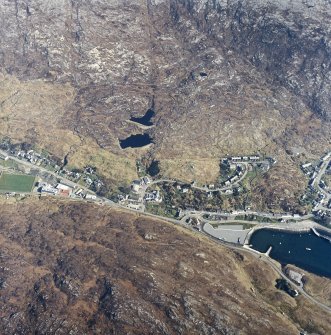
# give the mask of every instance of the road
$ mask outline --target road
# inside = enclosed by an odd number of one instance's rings
[[[227,245],[230,249],[247,252],[268,264],[271,268],[277,272],[279,276],[291,283],[292,286],[308,300],[312,303],[320,307],[326,311],[330,313],[331,313],[331,308],[317,300],[306,292],[302,287],[298,285],[285,275],[279,267],[277,262],[273,260],[269,257],[256,251],[252,249],[242,247],[238,247],[229,245]]]
[[[241,252],[248,253],[268,264],[271,268],[277,272],[280,277],[290,282],[293,287],[299,292],[308,300],[312,303],[320,307],[327,312],[331,313],[331,308],[317,300],[306,292],[298,285],[285,275],[277,265],[279,264],[270,258],[252,249],[246,247],[238,246],[222,241],[207,234],[203,231],[199,231],[204,235],[210,239],[219,244],[224,246],[229,249]],[[148,213],[140,213],[142,215],[158,219],[179,225],[197,234],[197,231],[180,221],[173,219],[162,217]],[[126,210],[133,211],[137,213],[137,211],[131,210],[125,207],[117,206]]]
[[[215,242],[228,248],[237,251],[241,252],[248,253],[268,264],[271,268],[277,272],[280,277],[290,282],[293,287],[299,292],[308,300],[312,303],[320,307],[331,314],[331,308],[317,300],[306,292],[305,292],[303,288],[298,285],[285,275],[278,266],[279,266],[277,262],[271,259],[271,258],[260,253],[259,252],[249,248],[235,245],[222,241],[207,234],[203,230],[199,232],[211,239]],[[143,214],[148,216],[153,217],[164,220],[168,222],[175,223],[176,225],[180,225],[196,233],[197,231],[183,223],[177,220],[166,218],[161,217],[154,215],[145,213]],[[319,226],[315,222],[314,225]]]
[[[331,159],[331,155],[329,158],[324,161],[323,162],[318,173],[314,180],[313,185],[314,187],[315,185],[318,189],[325,197],[322,202],[328,204],[331,198],[331,194],[329,193],[319,186],[321,180],[326,171],[327,168],[330,163]],[[315,208],[318,210],[328,210],[328,208],[321,203]]]
[[[235,217],[239,215],[255,215],[271,219],[283,219],[302,220],[311,218],[314,215],[310,214],[304,216],[294,217],[288,214],[284,215],[250,211],[246,210],[247,211],[238,211],[234,213],[221,212],[217,213],[212,213],[204,211],[184,211],[183,214],[184,217],[193,216],[197,217],[203,221],[203,215],[210,214],[214,214],[227,216],[229,221],[235,221],[239,223],[254,223],[254,221],[239,220],[235,220]],[[37,169],[53,176],[63,182],[73,187],[80,188],[87,192],[91,193],[95,195],[96,193],[83,186],[57,174],[48,170],[48,169],[41,167],[20,159],[14,156],[9,155],[6,151],[0,150],[0,154],[7,156],[11,159],[18,163],[23,165],[29,168]],[[141,210],[138,212],[145,212],[145,205],[143,200],[146,193],[147,189],[156,184],[166,182],[174,183],[178,181],[171,179],[159,179],[155,180],[141,188],[139,195],[141,202]],[[318,183],[325,171],[331,158],[326,161],[323,164],[318,175]],[[115,205],[115,203],[106,198],[97,197],[97,199],[101,200],[109,205]],[[207,188],[201,188],[194,186],[190,187],[198,189],[205,191],[211,191]],[[243,178],[248,169],[246,165],[245,171],[242,177]],[[226,188],[220,188],[218,189],[213,189],[213,191],[222,190]],[[117,205],[122,208],[125,206]],[[243,179],[239,179],[235,184],[241,180]]]
[[[304,215],[306,216],[295,217],[289,214],[277,214],[257,212],[247,210],[245,211],[237,211],[233,213],[222,212],[216,213],[212,213],[205,211],[183,211],[183,217],[195,216],[203,220],[203,215],[212,214],[227,216],[229,221],[237,221],[240,223],[254,223],[254,221],[244,220],[235,220],[235,217],[239,215],[254,215],[272,219],[287,219],[296,220],[296,221],[309,219],[313,216],[312,214]],[[57,174],[48,170],[48,169],[41,167],[15,157],[0,149],[0,154],[8,157],[18,163],[30,168],[37,169],[51,175],[72,187],[81,188],[86,191],[95,195],[96,193],[83,186]],[[141,200],[142,206],[140,212],[145,212],[145,208],[143,200],[147,190],[149,188],[153,185],[166,182],[174,183],[179,181],[171,179],[157,179],[141,188],[139,195]],[[318,184],[326,169],[331,159],[331,157],[323,163],[319,172],[315,180]],[[115,203],[106,198],[97,197],[97,199],[101,200],[109,205],[117,205],[122,208],[125,207]],[[210,189],[193,186],[190,187],[205,191],[211,191]],[[241,179],[236,182],[237,183],[243,178],[248,169],[247,163],[242,163],[247,164],[243,175]],[[213,191],[228,189],[228,187],[225,188],[213,189]],[[321,189],[322,192],[330,197],[331,195]]]
[[[182,215],[185,216],[190,215],[201,216],[208,214],[214,214],[218,215],[227,216],[228,220],[235,221],[235,217],[241,215],[253,215],[263,217],[270,219],[282,219],[287,220],[289,219],[297,221],[305,220],[313,217],[313,214],[309,214],[302,216],[294,216],[288,213],[280,214],[267,213],[261,212],[257,212],[248,210],[238,211],[231,213],[225,212],[221,212],[213,213],[205,211],[193,211],[190,210],[186,211],[182,211]],[[184,182],[180,182],[172,179],[167,179],[163,178],[161,179],[154,180],[150,183],[142,187],[139,192],[139,196],[142,202],[142,207],[141,211],[145,211],[145,206],[143,200],[147,191],[151,186],[162,183],[174,183],[185,184]],[[235,186],[244,178],[247,173],[247,166],[243,175],[240,179],[233,184],[229,186],[220,188],[212,189],[194,186],[195,185],[191,185],[191,188],[197,189],[205,192],[210,191],[222,191],[230,189]]]
[[[192,216],[197,217],[202,220],[216,222],[214,223],[220,222],[224,223],[225,222],[231,222],[250,223],[254,224],[255,221],[247,220],[241,220],[235,219],[235,217],[245,215],[252,215],[262,217],[269,219],[280,220],[286,220],[290,219],[296,221],[300,221],[309,219],[313,217],[313,214],[309,214],[302,216],[295,216],[288,214],[274,214],[270,213],[258,212],[248,210],[244,211],[238,211],[231,213],[225,212],[221,212],[213,213],[206,211],[184,210],[182,212],[183,217]],[[209,220],[203,217],[205,215],[214,215],[227,217],[227,220]],[[261,222],[267,224],[269,222]],[[255,222],[258,223],[260,222]]]
[[[230,249],[251,254],[263,261],[267,263],[283,278],[290,282],[295,289],[303,295],[306,299],[327,311],[327,312],[331,312],[331,308],[324,304],[318,301],[307,293],[290,279],[277,267],[277,263],[270,258],[262,255],[254,250],[226,243],[214,238],[202,231],[201,233],[212,239],[216,242],[225,246]],[[22,160],[14,156],[8,155],[7,152],[0,150],[0,154],[7,156],[18,163],[30,168],[39,169],[39,170],[52,175],[69,185],[81,188],[91,193],[95,193],[88,189],[66,178],[60,176],[55,173],[48,170],[47,169]],[[196,232],[193,228],[188,226],[181,220],[177,220],[156,215],[144,212],[144,207],[143,210],[138,212],[138,214],[165,221],[184,227],[192,231]],[[106,198],[97,197],[97,202],[113,207],[127,211],[137,213],[137,211],[113,202]],[[144,195],[147,189],[151,185],[163,182],[175,182],[174,180],[168,179],[161,179],[152,182],[143,189],[142,195]],[[212,214],[208,212],[198,212],[192,211],[186,215],[188,217],[198,215],[202,215],[205,213]],[[324,174],[328,163],[321,168],[319,178]],[[262,213],[258,213],[250,211],[244,213],[248,214],[252,214],[261,216]],[[87,201],[83,199],[69,199],[72,200]],[[255,223],[250,221],[241,221],[247,223]],[[271,213],[267,215],[274,217]],[[212,213],[216,215],[221,213]],[[237,212],[235,215],[239,215]],[[241,220],[235,220],[239,222]]]
[[[206,192],[225,191],[233,188],[234,187],[239,186],[239,183],[246,177],[248,170],[248,163],[237,163],[238,165],[242,165],[245,167],[242,176],[240,176],[240,178],[230,185],[217,188],[202,187],[196,186],[191,184],[190,186],[191,188]],[[172,179],[156,179],[158,180],[153,180],[148,186],[147,188],[153,185],[165,182],[182,184],[190,184],[188,183],[182,182]]]
[[[57,174],[45,168],[20,159],[14,156],[10,155],[6,152],[2,150],[0,150],[0,154],[7,156],[12,160],[29,168],[36,169],[43,172],[53,176],[58,179],[62,182],[74,188],[80,188],[87,192],[91,193],[95,195],[95,192],[92,191],[86,187],[83,186]]]

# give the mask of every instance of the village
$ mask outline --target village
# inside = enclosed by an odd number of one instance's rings
[[[25,188],[23,184],[21,188],[15,186],[15,179],[7,191],[5,196],[15,196],[16,193],[25,194],[31,192],[37,193],[41,196],[49,195],[74,198],[78,199],[95,200],[97,199],[96,193],[104,184],[101,179],[97,176],[96,167],[88,166],[81,170],[75,169],[71,170],[64,167],[44,153],[39,153],[32,149],[25,149],[20,146],[13,146],[7,141],[0,143],[1,152],[0,155],[0,163],[3,162],[2,172],[3,172],[2,178],[14,177],[21,178],[23,177],[14,173],[19,172],[34,176],[34,183],[33,188]],[[24,165],[25,162],[30,165]],[[14,156],[17,160],[13,160]],[[32,164],[35,168],[31,168]]]
[[[161,216],[180,219],[187,213],[201,213],[201,216],[219,216],[228,219],[228,218],[249,220],[250,216],[256,221],[260,217],[263,222],[284,222],[301,219],[299,213],[287,213],[273,214],[252,212],[249,197],[248,181],[268,171],[277,161],[270,157],[262,158],[256,154],[254,156],[234,156],[221,159],[221,165],[225,171],[216,183],[200,186],[194,181],[187,183],[171,179],[163,176],[158,179],[145,176],[133,181],[129,193],[118,195],[119,204],[135,210],[148,212]],[[310,205],[312,213],[318,222],[329,224],[331,216],[331,191],[330,184],[323,179],[331,173],[330,153],[327,153],[318,162],[302,164],[301,169],[309,178],[307,191],[300,199],[301,203]],[[301,218],[310,217],[307,215]]]
[[[329,152],[317,161],[313,162],[309,162],[301,165],[301,169],[306,176],[309,177],[309,181],[306,194],[302,196],[301,200],[311,204],[312,208],[312,213],[319,219],[323,222],[330,222],[331,218],[331,153]]]
[[[311,212],[302,216],[296,213],[266,213],[254,211],[249,201],[248,181],[263,175],[267,171],[277,162],[273,158],[267,158],[263,159],[256,155],[252,156],[238,156],[222,158],[220,162],[220,177],[215,183],[201,186],[194,181],[187,183],[161,176],[152,177],[146,174],[141,175],[138,179],[133,180],[129,188],[116,195],[116,203],[96,192],[102,185],[102,181],[98,178],[95,167],[87,166],[82,170],[72,170],[61,167],[50,159],[32,149],[4,151],[1,147],[0,152],[0,167],[2,171],[0,178],[0,193],[7,198],[30,195],[57,197],[80,201],[92,202],[102,205],[118,206],[159,217],[166,218],[206,235],[215,240],[250,249],[250,238],[255,230],[267,227],[304,230],[311,229],[318,236],[319,232],[315,230],[313,221],[306,221],[312,219],[327,227],[331,225],[331,213],[330,209],[331,195],[330,183],[331,167],[331,153],[324,155],[319,161],[304,163],[300,167],[309,180],[306,193],[302,197],[301,201],[306,201],[312,208]],[[286,277],[303,291],[303,274],[293,270],[286,270]],[[293,288],[287,279],[278,279],[276,287],[286,292],[293,297],[298,296],[299,291]],[[269,257],[271,246],[266,253],[261,255]],[[52,165],[52,169],[47,168]]]
[[[31,174],[35,176],[33,189],[17,190],[9,189],[5,196],[13,196],[17,193],[26,193],[33,192],[43,196],[49,195],[94,201],[110,201],[117,202],[120,206],[139,211],[177,219],[182,217],[184,213],[196,211],[210,215],[217,214],[223,215],[229,213],[249,213],[251,209],[249,186],[252,180],[261,176],[277,163],[275,159],[258,155],[228,156],[220,160],[220,174],[218,180],[207,185],[198,185],[195,180],[189,183],[176,180],[160,175],[152,177],[146,173],[140,173],[140,178],[132,181],[130,188],[105,196],[100,191],[104,186],[103,181],[98,177],[96,168],[92,166],[87,166],[83,169],[69,169],[46,153],[40,152],[23,145],[11,145],[10,140],[0,141],[0,161],[4,162],[2,177],[3,179],[8,171],[12,174],[17,170],[23,173]],[[302,171],[309,179],[306,193],[299,199],[303,205],[311,206],[311,211],[316,218],[322,222],[329,222],[331,217],[331,176],[331,154],[327,153],[318,161],[301,164]],[[29,168],[22,169],[25,162],[29,164]],[[297,214],[291,213],[290,218]],[[281,217],[287,217],[286,213]]]
[[[240,194],[245,194],[248,192],[245,181],[256,177],[257,174],[262,174],[268,171],[276,161],[270,157],[262,158],[256,154],[251,156],[239,156],[227,157],[221,160],[220,166],[221,172],[219,179],[214,183],[206,185],[197,185],[196,180],[190,183],[186,183],[163,176],[152,179],[151,177],[145,175],[136,180],[131,183],[130,192],[118,195],[118,203],[124,206],[141,211],[149,211],[153,213],[173,217],[178,217],[183,209],[219,211],[222,208],[223,198],[229,200],[235,208],[245,208],[250,209],[248,203],[241,204],[240,202],[245,200],[240,198]],[[241,198],[248,198],[244,196]]]

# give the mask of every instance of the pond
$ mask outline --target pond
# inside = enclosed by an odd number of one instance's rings
[[[121,148],[124,149],[129,147],[134,148],[136,148],[143,147],[152,143],[153,143],[153,141],[149,134],[145,133],[143,134],[137,134],[131,135],[125,139],[121,140],[119,140]]]
[[[130,120],[131,121],[138,123],[145,126],[152,126],[153,124],[154,123],[150,121],[151,119],[155,114],[155,113],[152,109],[148,109],[144,116],[140,117],[131,117]]]

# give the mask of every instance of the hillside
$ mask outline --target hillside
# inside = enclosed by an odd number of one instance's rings
[[[302,297],[294,299],[274,287],[277,275],[268,265],[252,256],[231,251],[201,236],[168,223],[101,206],[48,200],[35,200],[30,198],[21,202],[1,203],[2,213],[0,220],[1,262],[0,273],[1,293],[0,316],[0,334],[200,334],[297,334],[301,327],[310,332],[326,334],[331,332],[330,319],[325,312],[310,304]]]
[[[298,166],[299,162],[319,156],[330,146],[330,26],[331,4],[327,1],[212,1],[202,0],[114,1],[79,1],[5,0],[0,3],[1,20],[0,35],[1,85],[0,98],[1,136],[9,136],[13,141],[34,144],[47,150],[61,159],[67,156],[70,166],[79,167],[96,161],[100,172],[111,186],[127,183],[136,177],[135,162],[137,158],[156,159],[160,161],[163,174],[172,177],[185,177],[189,181],[212,182],[218,175],[218,161],[225,155],[264,153],[277,159],[279,165],[253,187],[257,190],[255,202],[261,207],[270,206],[278,207],[285,203],[294,204],[306,185]],[[146,131],[154,138],[152,146],[141,149],[121,149],[118,142],[132,134],[145,132],[139,126],[127,121],[132,116],[142,116],[150,107],[155,111],[154,126]],[[292,157],[298,149],[301,153],[300,157]]]

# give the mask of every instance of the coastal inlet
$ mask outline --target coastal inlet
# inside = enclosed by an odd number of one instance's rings
[[[319,230],[312,231],[300,232],[296,232],[263,228],[255,231],[251,237],[249,243],[252,248],[262,253],[266,253],[269,248],[272,247],[270,254],[270,257],[278,261],[282,264],[292,264],[320,276],[331,278],[331,237],[327,232]]]

